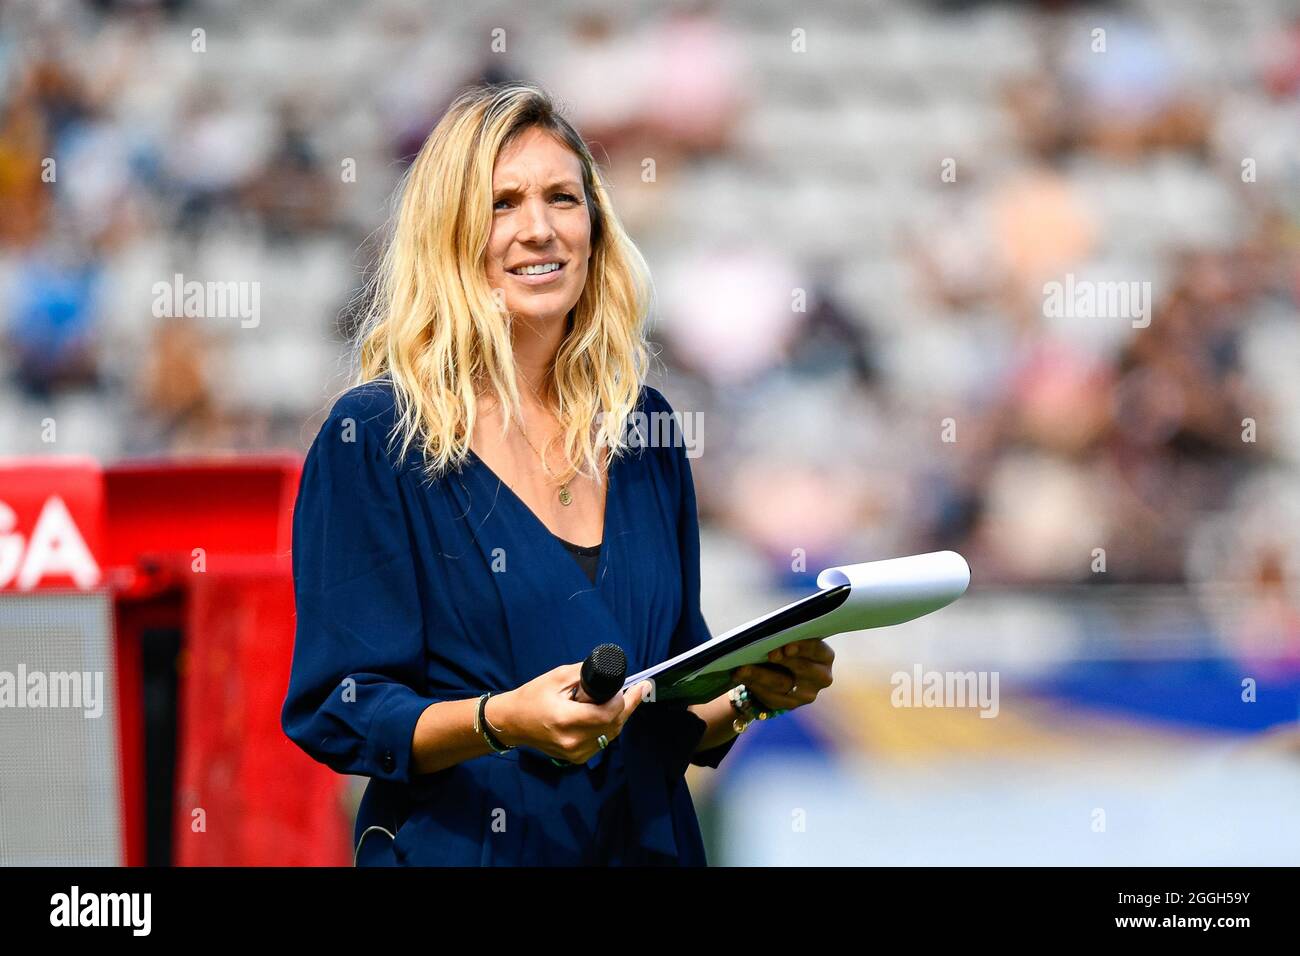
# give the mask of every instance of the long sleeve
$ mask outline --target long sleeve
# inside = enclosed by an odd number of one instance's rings
[[[421,693],[426,681],[423,617],[406,514],[399,493],[398,478],[384,450],[378,425],[366,422],[357,404],[344,397],[335,407],[306,455],[293,517],[292,561],[297,617],[291,676],[280,720],[285,734],[312,757],[338,771],[405,783],[411,779],[411,741],[418,717],[434,700]]]
[[[691,466],[678,422],[674,419],[670,429],[672,436],[669,448],[664,449],[678,493],[678,538],[680,553],[683,604],[680,618],[672,639],[670,655],[675,656],[713,638],[702,613],[701,604],[700,540],[696,496]],[[693,754],[690,763],[716,769],[738,738],[734,737],[719,745]],[[673,409],[661,398],[663,410],[671,414]]]

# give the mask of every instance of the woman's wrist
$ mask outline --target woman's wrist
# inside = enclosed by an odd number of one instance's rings
[[[689,705],[687,709],[706,723],[706,729],[695,749],[696,753],[708,750],[726,743],[736,736],[733,721],[734,713],[725,693],[712,700],[702,704]]]
[[[503,744],[509,747],[516,747],[521,742],[517,735],[512,707],[513,699],[510,691],[490,695],[484,706],[484,716],[494,736]]]
[[[751,695],[746,685],[742,683],[735,686],[727,693],[735,719],[733,725],[738,735],[751,723],[756,720],[766,720],[786,713],[787,709],[769,708],[763,705]]]

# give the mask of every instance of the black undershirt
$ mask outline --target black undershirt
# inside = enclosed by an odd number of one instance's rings
[[[556,535],[556,538],[575,559],[591,582],[595,585],[595,578],[598,565],[601,544],[588,547],[576,545]]]

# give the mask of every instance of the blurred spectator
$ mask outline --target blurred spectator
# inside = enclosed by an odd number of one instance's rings
[[[1185,89],[1182,69],[1169,41],[1153,25],[1122,13],[1103,15],[1089,31],[1089,43],[1072,43],[1066,50],[1068,88],[1080,116],[1079,130],[1084,145],[1124,161],[1150,150],[1166,148],[1204,149],[1208,129],[1206,109]]]
[[[164,319],[156,326],[140,379],[135,385],[136,410],[128,443],[133,454],[150,455],[162,452],[202,452],[229,443],[229,436],[212,391],[209,368],[209,345],[192,318],[178,316]]]
[[[218,215],[237,213],[242,190],[266,164],[271,152],[273,130],[256,105],[244,101],[238,104],[219,88],[206,88],[193,94],[185,106],[175,136],[164,147],[164,169],[172,183],[178,200],[177,227],[189,239],[196,239]]]
[[[573,51],[560,62],[550,89],[600,161],[617,156],[641,135],[653,90],[654,66],[649,60],[645,40],[641,34],[620,29],[620,22],[608,11],[589,9],[574,19],[572,34]]]
[[[998,266],[1006,278],[1006,308],[1012,315],[1041,314],[1042,288],[1045,281],[1058,279],[1088,256],[1095,246],[1097,227],[1073,184],[1060,170],[1044,165],[1033,165],[1008,175],[988,196],[991,236],[998,258]]]
[[[276,243],[286,243],[327,229],[334,224],[335,184],[339,180],[322,169],[301,109],[290,103],[282,105],[277,124],[279,140],[259,173],[253,177],[245,195],[245,202],[260,218],[267,237]]]
[[[1269,38],[1264,62],[1263,79],[1265,88],[1274,96],[1280,98],[1293,97],[1300,93],[1300,16],[1283,29]]]
[[[649,41],[649,74],[653,79],[646,117],[652,132],[664,145],[690,157],[722,151],[729,147],[737,120],[743,113],[745,83],[743,60],[732,30],[722,21],[714,0],[700,0],[678,6],[657,25]]]
[[[743,382],[770,369],[785,358],[805,318],[793,309],[793,295],[800,281],[789,260],[769,249],[756,245],[746,248],[738,246],[703,251],[690,257],[664,284],[669,305],[664,333],[675,358],[718,385]]]
[[[869,327],[849,313],[830,288],[828,275],[813,281],[808,292],[807,315],[801,331],[790,347],[788,365],[791,370],[810,378],[831,377],[840,371],[848,371],[855,386],[869,388],[877,381],[878,373]]]
[[[45,128],[33,99],[15,95],[11,100],[0,107],[0,208],[5,212],[0,218],[0,242],[17,246],[25,246],[36,239],[43,224],[51,193],[42,182],[42,161],[46,153]]]
[[[57,391],[78,388],[98,388],[101,384],[98,368],[97,345],[101,266],[84,254],[70,237],[53,238],[33,251],[20,266],[18,283],[9,306],[11,318],[6,340],[15,366],[16,383],[29,398],[47,399]]]

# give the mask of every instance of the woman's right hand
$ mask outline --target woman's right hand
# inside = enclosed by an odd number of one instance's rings
[[[532,747],[550,756],[573,763],[584,763],[601,749],[597,738],[603,733],[609,741],[613,741],[649,691],[650,682],[644,681],[600,704],[572,700],[570,695],[581,679],[581,662],[557,667],[517,688],[489,698],[484,712],[490,725],[500,731],[497,735],[505,745]]]

